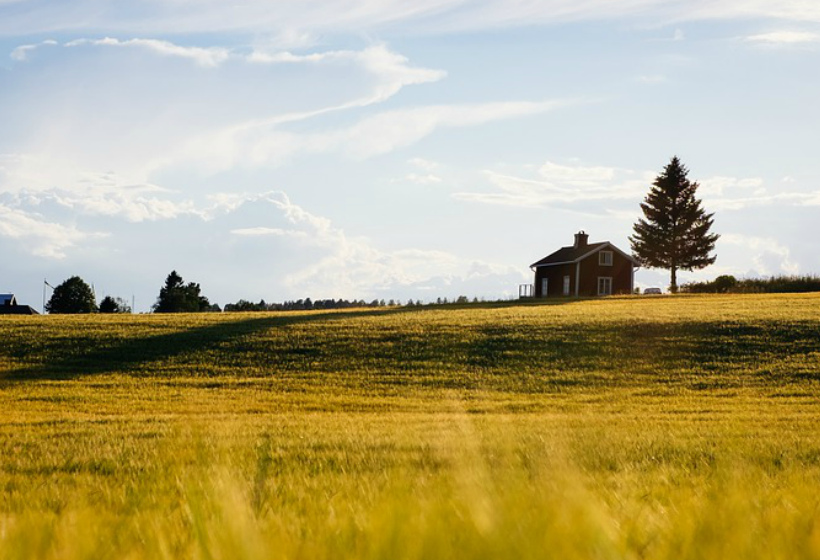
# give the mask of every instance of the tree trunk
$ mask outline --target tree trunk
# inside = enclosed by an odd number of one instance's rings
[[[671,275],[670,292],[674,294],[678,292],[677,279],[677,268],[673,266],[671,269]]]

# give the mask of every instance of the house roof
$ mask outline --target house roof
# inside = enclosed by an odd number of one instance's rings
[[[39,312],[27,305],[0,305],[0,315],[39,315]]]
[[[636,267],[640,263],[633,257],[625,253],[606,240],[605,242],[591,243],[578,247],[572,246],[568,247],[564,247],[536,262],[529,266],[532,268],[576,263],[605,248],[613,250],[632,262]]]
[[[0,293],[0,305],[16,305],[16,299],[14,294],[8,293]]]

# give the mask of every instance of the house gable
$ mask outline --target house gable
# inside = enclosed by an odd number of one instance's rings
[[[547,266],[554,266],[575,263],[592,254],[607,245],[609,242],[604,242],[586,245],[581,247],[564,247],[538,261],[529,266],[532,268]]]
[[[575,262],[580,261],[599,253],[603,250],[610,250],[618,254],[623,258],[632,262],[633,266],[637,267],[641,266],[638,260],[626,253],[607,241],[601,243],[595,244],[597,247],[578,258]],[[592,245],[588,246],[592,248]]]

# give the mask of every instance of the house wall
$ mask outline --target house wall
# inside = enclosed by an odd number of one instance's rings
[[[579,288],[579,296],[598,296],[598,277],[612,277],[612,295],[631,293],[633,263],[613,250],[613,262],[611,266],[605,266],[599,265],[599,257],[598,252],[581,261],[581,282]]]
[[[598,251],[580,262],[580,279],[578,296],[589,297],[598,295],[598,277],[612,277],[612,294],[631,294],[633,265],[631,261],[622,256],[617,252],[613,250],[613,262],[611,266],[603,266],[598,264],[599,260]],[[535,268],[534,293],[535,298],[546,297],[563,297],[563,279],[566,274],[570,277],[570,297],[575,295],[577,263]],[[542,278],[548,278],[548,294],[542,294]],[[606,247],[601,250],[610,250]]]
[[[535,274],[535,284],[534,289],[536,298],[543,297],[559,297],[563,296],[563,279],[565,275],[570,275],[570,296],[574,295],[575,287],[576,265],[574,263],[568,264],[537,268]],[[548,278],[548,294],[542,294],[542,278]]]

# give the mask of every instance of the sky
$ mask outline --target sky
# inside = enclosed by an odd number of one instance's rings
[[[98,298],[109,295],[135,302],[135,311],[148,311],[171,270],[199,285],[211,302],[344,298],[434,301],[438,297],[508,298],[533,279],[529,265],[572,241],[578,230],[629,252],[628,238],[653,179],[676,154],[686,166],[719,237],[714,266],[679,275],[679,282],[711,279],[724,273],[742,277],[820,273],[816,238],[820,228],[820,4],[814,0],[337,0],[284,0],[235,3],[213,0],[0,0],[0,292],[14,292],[21,303],[41,308],[44,278],[53,286],[76,274],[94,286]],[[640,268],[635,282],[642,287],[669,285],[668,271]]]

